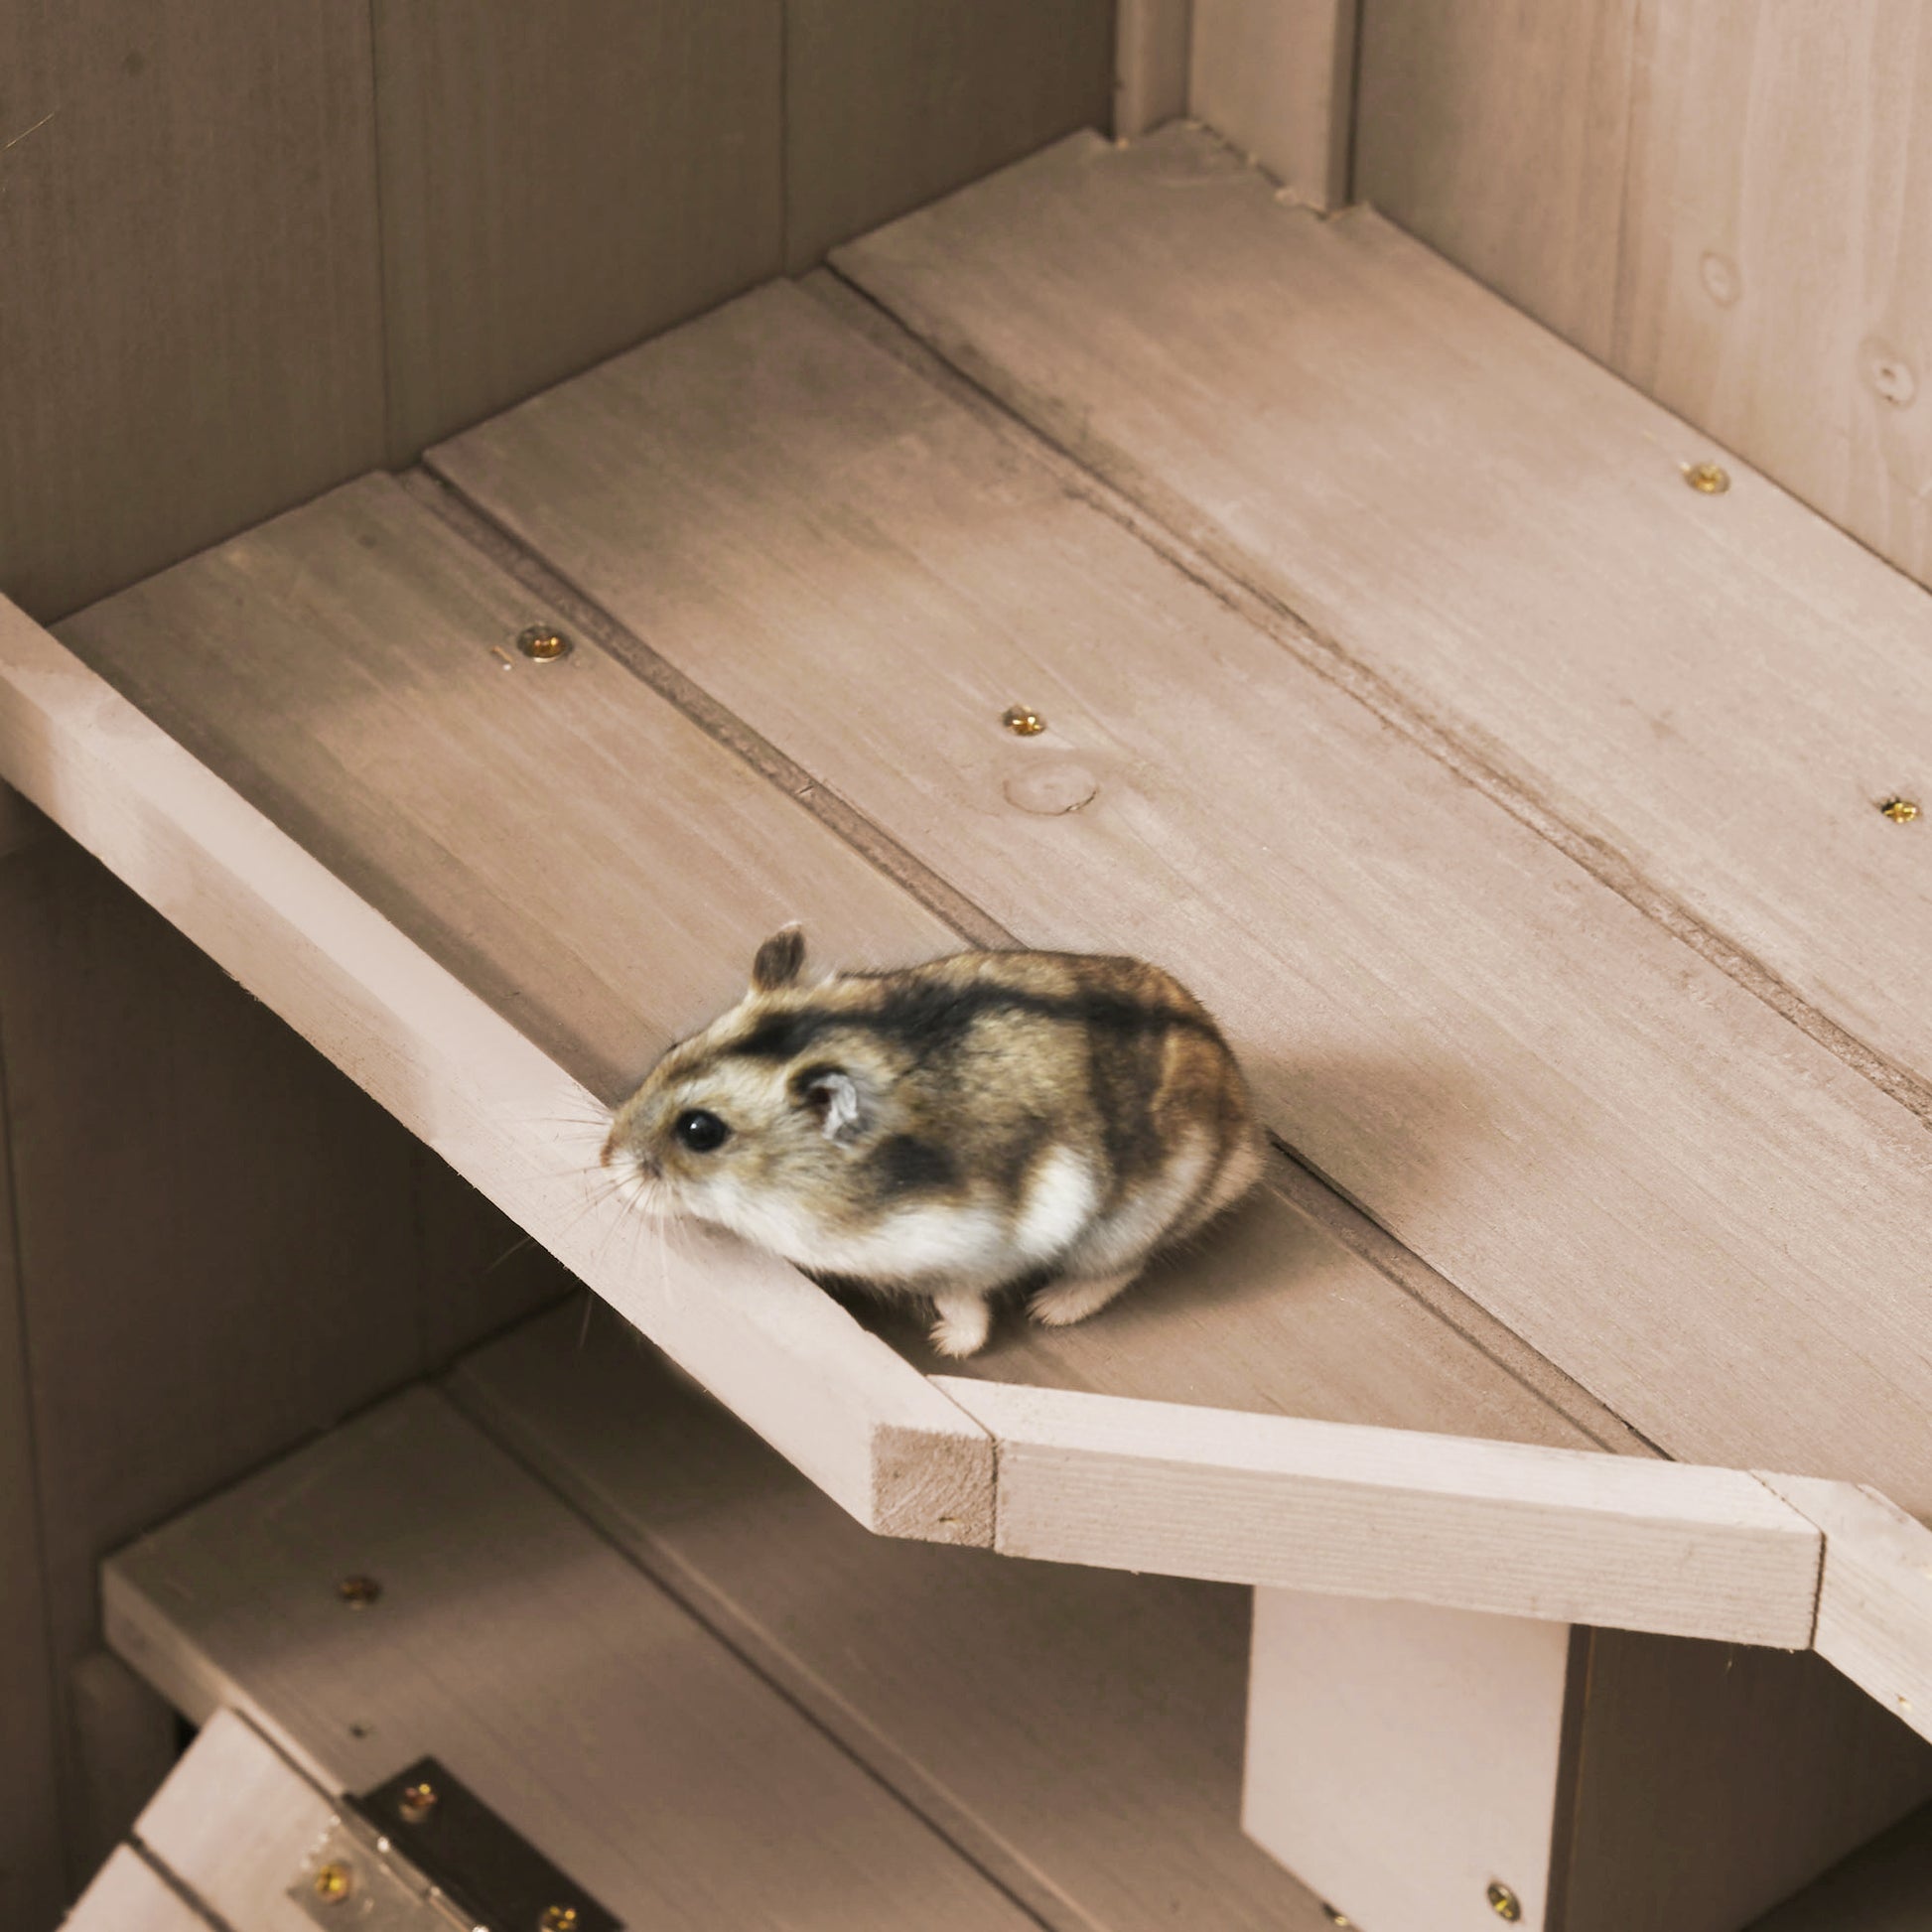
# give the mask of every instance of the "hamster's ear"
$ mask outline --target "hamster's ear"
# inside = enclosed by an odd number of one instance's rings
[[[783,927],[765,940],[757,951],[752,971],[752,988],[754,992],[771,992],[792,984],[798,977],[805,958],[805,941],[802,928],[795,923]]]
[[[812,1067],[795,1078],[793,1085],[799,1103],[814,1114],[826,1139],[848,1147],[862,1138],[873,1125],[874,1111],[868,1092],[851,1072],[837,1066]]]

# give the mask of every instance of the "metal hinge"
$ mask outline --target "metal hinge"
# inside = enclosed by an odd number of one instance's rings
[[[375,1932],[623,1932],[621,1921],[569,1878],[432,1757],[424,1757],[360,1797],[348,1796],[309,1855],[287,1895],[320,1927]]]

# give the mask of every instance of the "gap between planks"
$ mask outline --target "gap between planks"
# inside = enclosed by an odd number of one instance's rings
[[[1255,579],[1241,548],[1182,498],[1121,453],[1092,446],[1049,402],[964,342],[927,336],[853,278],[835,254],[830,265],[800,283],[870,342],[923,377],[981,422],[1045,465],[1072,494],[1122,525],[1233,613],[1262,631],[1674,937],[1931,1127],[1932,1085],[1823,1013],[1768,965],[1693,912],[1677,896],[1659,887],[1607,842],[1576,827],[1528,785],[1490,763],[1452,727],[1397,688],[1326,629]],[[1221,147],[1229,145],[1211,129],[1202,130]]]
[[[1005,948],[1022,944],[1018,936],[910,853],[879,823],[860,812],[667,660],[587,592],[501,525],[454,482],[419,467],[399,479],[408,493],[504,573],[542,599],[561,620],[620,661],[720,744],[801,804],[853,849],[975,947]],[[1286,1142],[1274,1137],[1283,1158],[1272,1165],[1265,1181],[1482,1355],[1612,1452],[1661,1456],[1661,1449],[1455,1285],[1416,1255]],[[956,378],[863,296],[820,269],[801,285],[950,395],[960,386]],[[1058,474],[1070,465],[997,404],[975,394],[969,405]],[[1132,534],[1146,539],[1149,533],[1127,514],[1119,517]]]

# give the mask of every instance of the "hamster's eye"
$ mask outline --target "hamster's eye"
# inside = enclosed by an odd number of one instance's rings
[[[673,1131],[680,1144],[694,1153],[709,1153],[721,1147],[730,1136],[732,1130],[720,1117],[706,1110],[695,1109],[682,1112],[675,1121]]]

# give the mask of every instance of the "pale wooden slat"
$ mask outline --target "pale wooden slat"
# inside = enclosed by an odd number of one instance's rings
[[[991,1466],[984,1438],[912,1371],[788,1267],[692,1232],[675,1248],[639,1249],[637,1230],[615,1201],[587,1190],[599,1108],[581,1085],[300,846],[251,807],[56,641],[7,608],[0,608],[0,769],[61,823],[585,1280],[613,1301],[861,1518],[879,1529],[982,1542],[989,1532]],[[679,776],[702,788],[695,742]],[[760,803],[747,788],[748,825],[759,826]],[[820,886],[839,879],[830,859],[813,877]],[[858,910],[864,877],[842,888]],[[592,765],[564,763],[586,787]],[[671,723],[666,755],[675,759],[680,726]]]
[[[331,1798],[232,1709],[216,1709],[136,1824],[140,1846],[224,1924],[246,1932],[313,1932],[314,1919],[286,1894],[337,1815]]]
[[[238,1709],[326,1789],[365,1790],[423,1753],[434,1753],[474,1792],[628,1924],[658,1926],[938,1927],[1019,1932],[1027,1916],[610,1545],[430,1391],[407,1394],[140,1542],[108,1565],[103,1587],[114,1645],[196,1718],[224,1703]],[[345,1608],[337,1585],[348,1573],[374,1578],[382,1594],[364,1609]]]
[[[382,456],[383,356],[368,13],[357,6],[236,11],[221,0],[159,0],[133,9],[107,0],[7,7],[0,16],[0,255],[10,292],[0,316],[0,590],[44,618],[56,617],[367,468]]]
[[[1112,131],[1118,139],[1136,138],[1187,111],[1192,0],[1117,0],[1115,30],[1115,69]]]
[[[1644,11],[1610,0],[1566,0],[1520,9],[1450,0],[1371,0],[1362,18],[1355,150],[1355,193],[1585,350],[1606,361],[1613,350],[1623,174],[1629,138],[1630,81]]]
[[[1781,1475],[1764,1475],[1760,1479],[1824,1533],[1825,1552],[1815,1648],[1850,1678],[1925,1737],[1932,1738],[1932,1531],[1869,1488]]]
[[[1248,1620],[1247,1592],[1232,1587],[1036,1564],[867,1538],[759,1443],[624,1335],[607,1313],[559,1311],[466,1359],[449,1383],[459,1403],[1049,1925],[1087,1932],[1167,1932],[1175,1925],[1239,1932],[1329,1932],[1313,1900],[1241,1834],[1238,1822]]]
[[[1359,0],[1192,0],[1192,33],[1189,66],[1189,111],[1266,169],[1296,204],[1326,210],[1348,199]]]
[[[1811,1641],[1822,1540],[1799,1512],[1777,1503],[1746,1473],[1562,1450],[941,1378],[936,1383],[995,1436],[1000,1466],[995,1547],[1003,1553],[1311,1590],[1794,1648]]]
[[[784,0],[785,265],[795,273],[820,261],[829,247],[1081,127],[1099,127],[1107,121],[1114,47],[1113,0]]]
[[[65,1921],[69,1932],[217,1932],[214,1921],[205,1916],[175,1889],[135,1851],[124,1846],[116,1851],[89,1885]]]
[[[1081,496],[1091,488],[786,287],[763,291],[530,403],[434,454],[436,465],[687,674],[1030,944],[1138,949],[1185,976],[1232,1032],[1274,1127],[1428,1261],[1672,1454],[1730,1466],[1763,1461],[1862,1478],[1932,1509],[1932,1375],[1915,1322],[1932,1153],[1921,1123],[1333,685]],[[1172,149],[1160,134],[1126,151],[1077,142],[872,239],[849,258],[879,282],[934,281],[1014,238],[1007,308],[1032,314],[1035,274],[1071,302],[1079,286],[1035,255],[1077,256],[1090,229],[1138,252],[1137,227],[1106,218],[1113,169],[1135,184]],[[1278,207],[1253,176],[1164,194],[1161,238],[1185,257],[1227,198],[1298,234],[1347,235]],[[1195,314],[1195,298],[1149,293],[1082,339],[1102,358]],[[1173,1394],[1212,1405],[1218,1386],[1252,1386],[1279,1330],[1226,1324],[1225,1367]],[[1048,730],[1017,741],[998,722],[1016,698],[1037,706]],[[1200,391],[1147,367],[1146,409]],[[1361,557],[1362,595],[1391,596],[1382,564]],[[1398,283],[1419,250],[1387,238]],[[1563,381],[1600,380],[1564,349]]]
[[[1932,790],[1932,665],[1922,648],[1932,601],[1815,515],[1737,466],[1722,497],[1687,489],[1679,469],[1710,453],[1696,434],[1367,212],[1324,224],[1277,206],[1263,181],[1199,135],[1173,128],[1128,152],[1077,141],[864,241],[840,258],[869,288],[1014,404],[1319,634],[1302,645],[1415,730],[1446,732],[1467,769],[1629,896],[1679,927],[1768,1000],[1820,1011],[1812,1029],[1882,1082],[1896,1061],[1914,1106],[1932,1116],[1932,1017],[1914,982],[1932,922],[1923,829],[1888,823],[1875,808],[1892,793]]]
[[[643,8],[624,0],[576,0],[539,9],[500,0],[451,10],[428,0],[375,0],[373,10],[391,461],[408,461],[426,444],[780,270],[782,221],[781,12],[770,0],[679,0]]]

